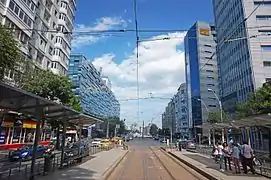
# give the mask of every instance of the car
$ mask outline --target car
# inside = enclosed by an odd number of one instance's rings
[[[196,149],[196,144],[192,141],[188,141],[187,144],[187,149],[194,150]]]
[[[110,140],[106,139],[102,139],[104,140],[101,140],[100,147],[101,145],[101,149],[106,149],[106,150],[110,148],[111,144]]]
[[[92,143],[91,141],[91,146],[94,147],[100,147],[101,141],[101,139],[95,138],[97,139],[93,139]]]
[[[9,155],[9,160],[12,161],[26,161],[31,159],[33,155],[33,145],[31,144],[27,144],[29,145],[24,145],[23,147],[18,149],[15,151],[11,152],[10,157]],[[47,147],[40,145],[37,148],[37,157],[41,157],[45,152],[47,149]]]

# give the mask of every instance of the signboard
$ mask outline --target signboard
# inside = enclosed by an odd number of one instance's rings
[[[120,124],[116,124],[116,128],[119,129],[120,128]]]
[[[205,29],[201,28],[200,31],[200,35],[209,36],[210,36],[210,29]]]

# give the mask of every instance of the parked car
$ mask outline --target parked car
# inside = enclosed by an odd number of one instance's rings
[[[187,149],[189,149],[192,150],[190,149],[195,150],[196,148],[196,144],[192,141],[188,141],[187,144]]]
[[[26,161],[31,159],[33,155],[33,145],[31,144],[27,144],[29,145],[25,145],[21,148],[17,149],[17,150],[12,152],[9,157],[9,160],[12,161]],[[42,156],[45,152],[47,149],[47,147],[40,145],[37,148],[37,157],[42,157]]]
[[[111,145],[111,144],[110,140],[106,139],[102,139],[104,140],[101,140],[101,144],[99,145],[101,145],[101,149],[109,149]]]
[[[94,147],[100,147],[101,141],[101,139],[95,138],[97,139],[93,139],[92,143],[91,141],[91,146]]]

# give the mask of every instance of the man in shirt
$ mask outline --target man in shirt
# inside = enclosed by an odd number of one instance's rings
[[[244,140],[242,147],[242,154],[243,158],[242,159],[242,163],[245,175],[246,174],[248,173],[247,166],[248,166],[253,174],[255,174],[255,170],[253,166],[253,151],[250,145],[247,145],[249,144],[245,141]]]

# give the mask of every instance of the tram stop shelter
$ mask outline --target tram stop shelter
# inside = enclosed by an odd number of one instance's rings
[[[70,108],[46,99],[36,95],[17,88],[4,83],[0,82],[0,109],[4,109],[8,111],[15,111],[19,113],[22,113],[36,120],[36,135],[34,139],[33,152],[31,167],[30,175],[30,179],[33,180],[35,177],[35,164],[37,155],[36,152],[38,144],[39,144],[41,128],[41,121],[44,119],[58,121],[62,123],[63,127],[63,133],[62,144],[65,144],[66,136],[66,128],[68,123],[72,123],[78,125],[88,124],[90,125],[100,121],[102,121],[94,117],[87,115],[81,113]],[[64,146],[62,146],[61,161],[63,164],[64,160]]]

